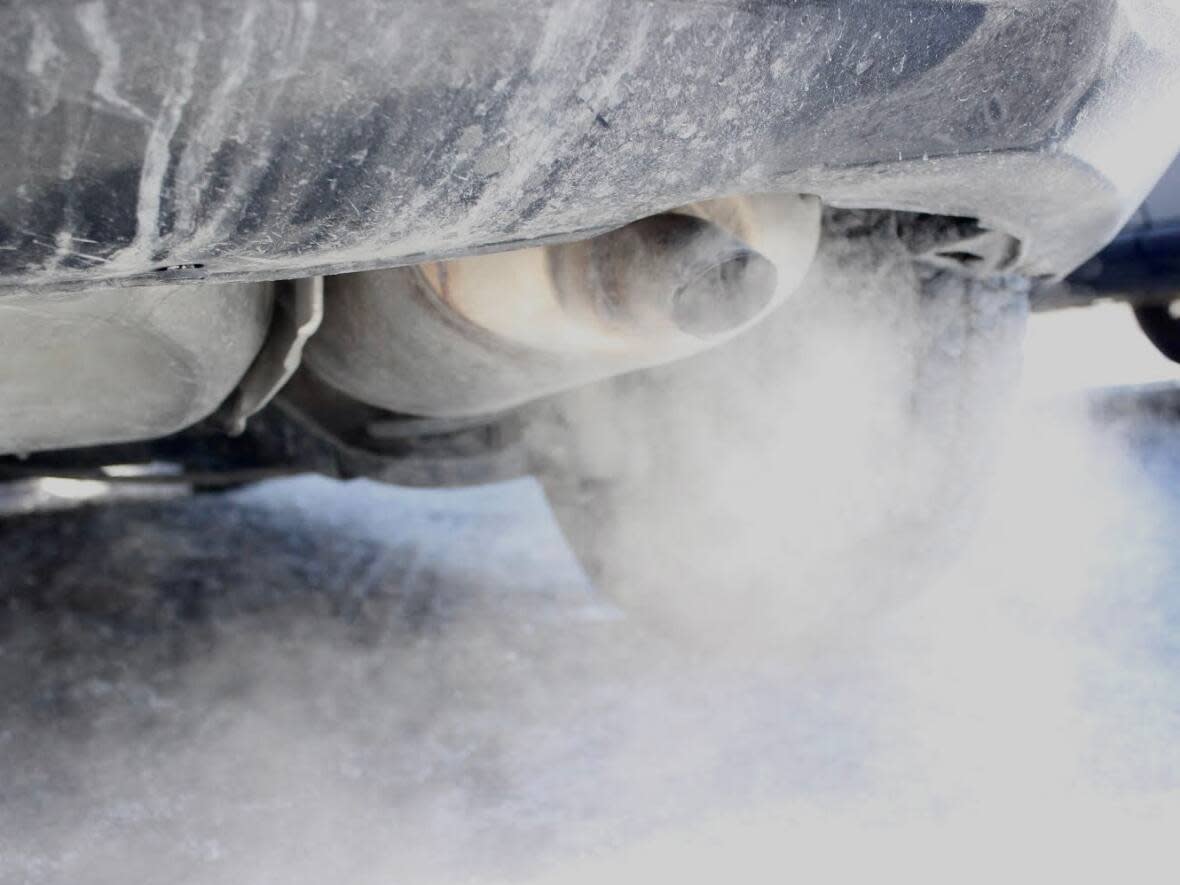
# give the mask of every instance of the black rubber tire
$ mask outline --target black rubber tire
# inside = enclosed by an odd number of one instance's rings
[[[800,292],[756,327],[714,351],[676,364],[622,377],[561,396],[534,425],[531,439],[550,504],[572,548],[597,586],[651,622],[707,642],[742,647],[824,641],[912,595],[966,538],[1018,370],[1028,298],[1019,280],[976,281],[915,266],[888,213],[829,213],[817,261]]]
[[[1173,362],[1180,363],[1180,321],[1173,317],[1168,304],[1135,305],[1134,313],[1139,326],[1149,340],[1160,353]]]

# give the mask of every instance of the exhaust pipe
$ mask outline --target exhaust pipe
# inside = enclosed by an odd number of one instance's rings
[[[669,213],[653,216],[590,240],[549,248],[549,268],[558,297],[569,315],[589,312],[605,325],[655,335],[668,323],[683,333],[705,340],[737,330],[754,320],[771,303],[777,284],[777,268],[767,257],[714,223],[692,215]]]
[[[305,356],[307,367],[333,386],[359,400],[397,412],[434,417],[461,417],[493,413],[600,378],[679,359],[720,343],[755,322],[798,286],[816,252],[819,234],[819,202],[811,197],[770,196],[723,199],[649,217],[588,240],[325,279],[324,318],[319,333],[310,341]]]

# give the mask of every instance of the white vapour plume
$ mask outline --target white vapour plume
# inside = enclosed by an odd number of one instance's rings
[[[307,480],[269,485],[224,499],[152,502],[19,518],[4,525],[0,572],[7,602],[0,617],[0,881],[27,883],[379,883],[485,881],[862,881],[903,871],[911,881],[1170,879],[1180,773],[1174,602],[1177,431],[1163,420],[1118,416],[1100,432],[1084,419],[1035,407],[1018,414],[974,538],[953,532],[962,549],[901,605],[882,606],[845,634],[830,620],[828,654],[712,654],[656,628],[660,605],[638,620],[589,593],[531,484],[436,494]],[[906,366],[921,335],[884,307],[865,321],[830,301],[791,357],[815,384],[765,388],[795,420],[758,419],[746,442],[777,481],[803,490],[744,511],[741,498],[764,492],[735,453],[725,456],[733,496],[717,534],[735,536],[748,518],[753,541],[770,544],[769,524],[790,529],[787,548],[746,550],[804,581],[808,560],[878,525],[877,518],[942,484],[919,470],[957,430],[930,417],[908,450]],[[723,575],[747,566],[735,555],[712,581],[731,640],[765,630],[756,617],[762,584],[728,584]],[[899,549],[845,547],[880,568],[879,581],[904,588],[913,569],[910,541]],[[713,416],[677,411],[651,424],[668,434],[748,409],[740,400]],[[791,628],[787,609],[770,600],[768,621]],[[860,292],[868,308],[889,291]]]
[[[698,358],[572,394],[538,445],[558,452],[549,481],[559,515],[572,524],[575,547],[583,530],[594,537],[604,581],[632,612],[646,611],[657,624],[747,653],[751,644],[794,648],[807,637],[845,635],[883,609],[919,591],[940,561],[964,543],[973,507],[1019,362],[1024,296],[1014,285],[969,284],[941,275],[922,283],[891,217],[840,212],[827,219],[828,234],[809,278],[783,309],[740,338]],[[583,488],[566,490],[570,474]]]

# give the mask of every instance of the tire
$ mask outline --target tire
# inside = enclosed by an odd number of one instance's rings
[[[555,399],[532,429],[531,441],[554,514],[591,579],[626,608],[665,629],[715,645],[796,647],[855,631],[921,588],[965,541],[976,513],[1010,392],[1018,376],[1027,300],[1025,287],[1016,279],[974,280],[914,265],[891,214],[838,211],[827,216],[819,255],[804,285],[780,310],[740,337],[699,357],[587,387]]]
[[[1157,350],[1164,356],[1173,362],[1180,363],[1180,321],[1172,315],[1169,304],[1147,304],[1135,306],[1133,310],[1138,324],[1143,332]]]

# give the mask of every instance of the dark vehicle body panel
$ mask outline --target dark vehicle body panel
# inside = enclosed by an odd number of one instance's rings
[[[1049,275],[1067,273],[1109,239],[1144,196],[1137,180],[1091,152],[1087,134],[1153,114],[1159,98],[1138,99],[1142,84],[1175,73],[1175,59],[1143,39],[1114,0],[975,2],[841,0],[837,2],[564,0],[425,2],[229,0],[95,0],[85,3],[12,3],[0,15],[0,291],[199,279],[272,279],[356,270],[587,235],[684,203],[737,192],[811,192],[836,205],[879,206],[975,217],[1018,238],[1024,247],[1020,271]],[[1142,152],[1148,166],[1165,147]]]

